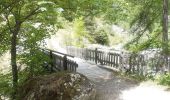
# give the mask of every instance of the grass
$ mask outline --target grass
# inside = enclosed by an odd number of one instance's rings
[[[170,73],[160,75],[152,76],[148,75],[146,76],[135,74],[127,73],[117,72],[115,73],[114,71],[114,74],[120,77],[129,79],[138,81],[139,82],[146,81],[150,80],[158,84],[170,87]]]
[[[114,75],[119,77],[127,79],[136,81],[137,82],[141,82],[147,80],[147,78],[141,75],[128,73],[118,72],[114,72]]]

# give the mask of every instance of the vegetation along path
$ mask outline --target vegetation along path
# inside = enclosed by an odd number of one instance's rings
[[[88,77],[89,79],[95,83],[95,86],[97,90],[96,95],[96,100],[170,100],[170,92],[168,88],[166,87],[161,86],[157,85],[152,82],[144,82],[140,83],[134,80],[120,77],[116,75],[113,71],[99,67],[98,65],[92,64],[82,60],[78,59],[76,59],[76,60],[79,65],[77,72],[81,73]]]

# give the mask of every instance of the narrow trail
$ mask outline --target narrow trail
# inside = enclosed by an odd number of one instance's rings
[[[138,83],[137,81],[119,77],[115,75],[114,75],[113,71],[105,69],[102,68],[97,65],[89,63],[85,61],[78,59],[80,60],[76,60],[79,65],[77,72],[78,72],[84,75],[89,78],[92,82],[94,82],[97,92],[96,96],[96,100],[170,100],[170,91],[167,90],[167,88],[163,88],[162,86],[158,87],[160,86],[150,83],[146,82],[142,83]]]

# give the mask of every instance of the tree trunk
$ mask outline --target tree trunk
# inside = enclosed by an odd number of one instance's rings
[[[162,44],[163,53],[165,58],[166,64],[165,62],[165,66],[167,66],[168,56],[168,0],[163,0],[163,33],[162,37],[163,41],[162,39],[163,46]]]
[[[16,96],[17,90],[18,78],[18,74],[16,60],[16,43],[17,35],[13,33],[12,35],[11,44],[11,63],[12,69],[13,83],[13,88],[12,99],[14,100]]]
[[[13,84],[13,88],[12,99],[15,100],[16,99],[18,84],[18,72],[17,65],[16,61],[17,63],[16,56],[16,51],[17,39],[17,35],[19,32],[21,24],[18,22],[16,22],[16,24],[13,31],[12,31],[11,46],[11,60],[12,72]]]

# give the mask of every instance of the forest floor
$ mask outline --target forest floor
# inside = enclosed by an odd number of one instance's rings
[[[133,79],[120,77],[120,76],[116,74],[112,71],[104,68],[102,68],[97,65],[84,61],[85,60],[76,59],[76,60],[79,65],[77,72],[84,74],[87,77],[93,82],[95,83],[95,85],[97,92],[96,96],[96,100],[169,100],[170,96],[170,89],[167,87],[159,85],[151,81],[149,81],[139,82]]]

